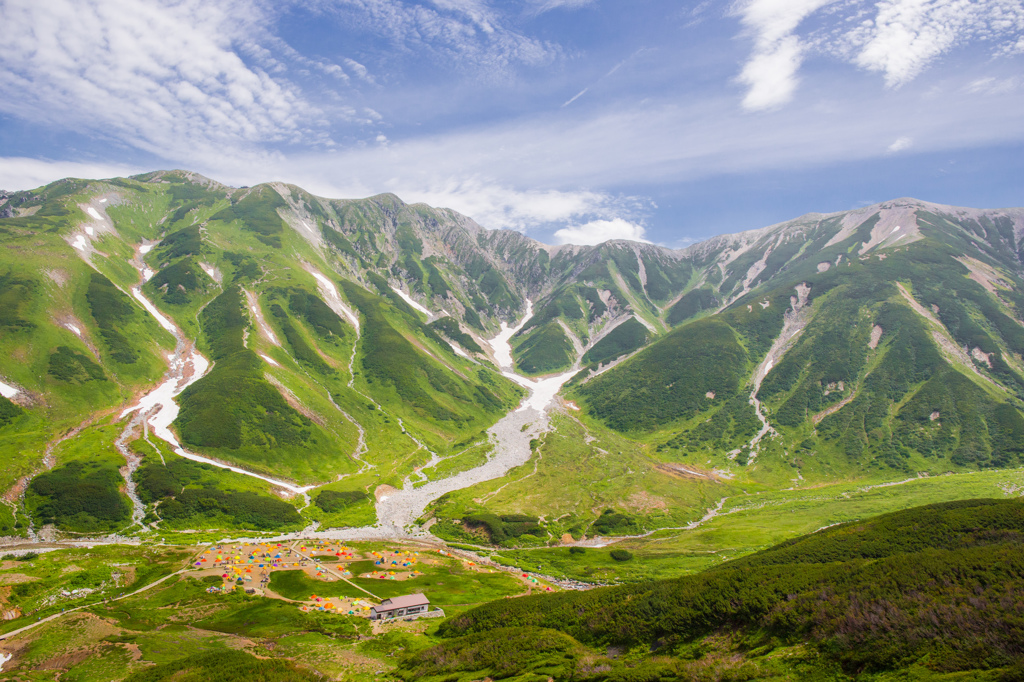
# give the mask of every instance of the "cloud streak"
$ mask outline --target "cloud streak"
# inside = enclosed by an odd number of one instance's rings
[[[107,0],[100,2],[57,0],[42,5],[32,0],[8,0],[0,11],[7,36],[0,46],[2,106],[6,112],[33,119],[41,117],[58,124],[113,133],[137,147],[162,154],[181,145],[210,152],[219,145],[301,139],[306,135],[305,122],[316,113],[291,86],[272,77],[266,71],[246,64],[232,48],[232,40],[240,37],[238,16],[252,16],[251,8],[236,4],[213,6],[193,0],[173,4],[147,3],[136,0]]]
[[[1016,0],[855,0],[744,0],[733,9],[753,47],[736,80],[747,88],[741,105],[749,111],[772,110],[789,103],[797,90],[801,66],[810,55],[837,57],[864,70],[882,74],[886,87],[896,88],[911,82],[937,59],[957,47],[975,43],[988,43],[995,55],[1012,55],[1024,50],[1024,5]]]

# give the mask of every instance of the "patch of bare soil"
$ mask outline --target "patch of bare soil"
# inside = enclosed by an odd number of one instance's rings
[[[386,484],[382,484],[376,488],[374,492],[375,498],[378,501],[385,497],[388,497],[398,492],[396,488]]]
[[[643,512],[666,509],[668,505],[665,499],[649,493],[645,491],[636,491],[626,499],[626,503],[630,508],[636,511]]]

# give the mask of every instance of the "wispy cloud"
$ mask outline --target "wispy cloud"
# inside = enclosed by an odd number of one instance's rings
[[[1024,6],[1017,0],[886,0],[877,4],[877,13],[873,22],[865,22],[846,36],[849,43],[856,52],[855,64],[883,74],[888,87],[897,87],[912,80],[937,58],[959,44],[977,40],[1002,44],[1007,37],[1015,37],[1024,30]]]
[[[292,0],[296,6],[332,17],[347,29],[355,28],[366,35],[376,35],[388,40],[397,54],[416,54],[454,68],[499,75],[515,65],[540,65],[549,63],[562,53],[557,44],[531,37],[517,30],[506,14],[483,0],[432,0],[431,6],[402,0],[311,0],[307,2]]]
[[[577,100],[585,94],[589,89],[589,87],[584,88],[575,95],[561,105],[563,108],[568,106]]]
[[[535,14],[539,14],[553,10],[562,8],[569,9],[577,9],[594,4],[597,0],[527,0]]]
[[[865,70],[882,73],[886,87],[899,87],[913,80],[937,59],[956,47],[973,43],[988,43],[995,55],[1010,55],[1024,49],[1024,5],[1018,0],[880,0],[848,0],[840,3],[836,0],[744,0],[735,7],[745,33],[753,42],[753,49],[741,69],[738,81],[747,87],[742,106],[753,111],[777,108],[791,101],[799,83],[799,72],[804,61],[813,54],[837,57]]]
[[[912,138],[905,136],[901,136],[891,143],[887,148],[887,153],[892,154],[897,153],[908,149],[912,146],[913,142]]]
[[[65,177],[89,178],[87,179],[122,177],[137,174],[149,169],[142,169],[125,165],[102,163],[76,162],[48,160],[17,157],[0,158],[0,188],[8,190],[20,190],[33,189]]]
[[[32,0],[9,0],[0,5],[0,18],[6,37],[0,44],[0,110],[29,119],[114,136],[139,148],[164,155],[181,147],[204,156],[249,144],[313,139],[311,125],[319,113],[288,83],[241,59],[234,45],[243,41],[260,11],[245,2],[227,2],[214,6],[198,0],[175,2],[146,2],[142,0],[55,0],[43,4]]]

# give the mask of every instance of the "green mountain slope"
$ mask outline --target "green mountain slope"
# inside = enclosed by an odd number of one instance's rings
[[[67,180],[7,196],[0,231],[0,379],[12,397],[0,405],[0,485],[12,504],[0,506],[0,531],[22,533],[52,518],[21,499],[34,477],[77,460],[61,443],[81,438],[102,444],[93,456],[130,478],[165,445],[131,446],[147,435],[123,413],[174,371],[195,347],[212,363],[205,377],[180,377],[179,413],[169,428],[187,451],[291,484],[316,485],[354,504],[304,507],[303,520],[334,524],[372,522],[374,490],[410,487],[477,466],[489,458],[488,428],[517,407],[525,390],[504,376],[489,341],[504,325],[521,327],[510,339],[515,372],[536,377],[576,372],[547,431],[534,439],[526,468],[450,493],[429,510],[442,521],[434,531],[456,533],[459,520],[477,514],[536,518],[539,530],[515,540],[530,546],[555,542],[565,534],[628,534],[692,522],[722,498],[746,489],[770,491],[860,480],[885,483],[911,475],[1020,466],[1024,448],[1024,211],[957,208],[904,199],[831,215],[812,214],[780,225],[712,239],[680,251],[618,240],[595,246],[545,246],[517,232],[487,230],[451,210],[406,204],[391,194],[356,200],[324,199],[282,182],[236,189],[184,171],[159,171],[125,179]],[[162,497],[151,496],[131,508],[158,519]],[[247,491],[223,471],[212,482],[222,493]]]
[[[555,679],[908,679],[1014,679],[1024,662],[1020,592],[1024,575],[1020,542],[1024,539],[1024,505],[1018,500],[973,500],[917,508],[827,529],[697,574],[672,580],[494,602],[447,620],[439,629],[444,642],[406,657],[400,669],[403,679],[477,679],[488,676],[525,680],[545,674]],[[955,677],[956,672],[976,671],[977,677]]]

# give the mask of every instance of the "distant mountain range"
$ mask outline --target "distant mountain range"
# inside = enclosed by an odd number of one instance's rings
[[[47,525],[66,532],[97,533],[159,523],[161,528],[224,527],[294,530],[314,521],[327,525],[372,525],[376,500],[395,490],[469,470],[488,458],[487,429],[520,403],[524,378],[575,373],[562,390],[565,417],[551,428],[577,443],[593,438],[618,444],[613,460],[648,477],[629,480],[596,502],[567,501],[591,480],[561,470],[562,482],[542,495],[503,497],[491,487],[443,498],[427,513],[445,522],[480,514],[523,514],[552,538],[592,531],[603,507],[617,508],[623,524],[604,526],[612,534],[679,522],[671,510],[701,506],[692,500],[651,507],[626,501],[674,482],[713,497],[706,486],[783,486],[1020,465],[1024,447],[1024,209],[975,210],[902,199],[835,214],[809,214],[779,225],[711,239],[681,250],[620,240],[592,246],[545,246],[518,232],[487,230],[454,211],[404,203],[392,194],[357,200],[327,200],[280,182],[234,189],[189,172],[161,171],[124,179],[64,181],[0,197],[0,423],[1,534],[35,533]],[[145,427],[126,413],[163,381],[181,410]],[[510,340],[517,381],[509,379],[489,338],[522,323]],[[258,479],[179,457],[168,437],[189,452],[263,476]],[[312,504],[275,498],[276,480],[312,497]],[[472,533],[493,541],[506,531],[492,520]],[[436,531],[465,535],[468,525],[441,523]]]

